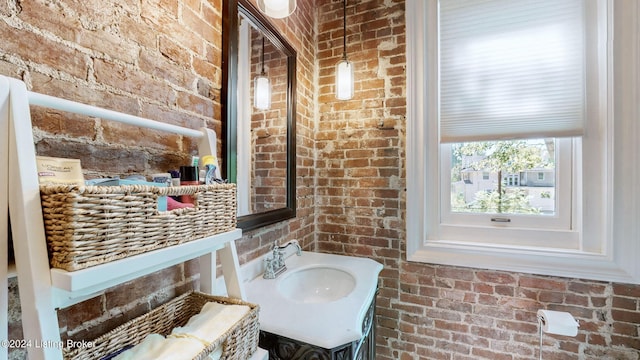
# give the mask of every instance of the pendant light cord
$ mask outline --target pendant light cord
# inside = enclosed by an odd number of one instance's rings
[[[264,43],[265,45],[264,35],[262,38],[262,46],[261,61],[262,67],[261,71],[261,75],[265,75],[264,64]]]
[[[347,0],[344,0],[343,5],[343,59],[346,60],[347,60],[346,40],[346,10]]]

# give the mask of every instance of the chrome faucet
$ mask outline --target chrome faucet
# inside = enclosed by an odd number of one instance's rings
[[[265,258],[265,270],[263,276],[264,279],[274,279],[286,270],[286,265],[284,259],[284,251],[282,251],[292,244],[296,249],[296,253],[298,257],[302,255],[302,249],[297,240],[291,240],[286,243],[282,245],[278,245],[277,239],[271,247],[272,254],[272,258]]]

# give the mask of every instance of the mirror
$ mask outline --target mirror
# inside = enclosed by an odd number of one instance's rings
[[[224,2],[223,17],[223,70],[221,94],[223,133],[222,157],[225,161],[222,167],[223,177],[237,184],[238,212],[238,227],[246,231],[294,217],[296,209],[295,200],[295,134],[296,52],[278,32],[264,15],[248,0],[231,0]],[[262,90],[269,90],[266,95]]]

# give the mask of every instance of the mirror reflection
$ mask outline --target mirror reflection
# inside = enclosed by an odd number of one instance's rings
[[[225,160],[223,170],[229,180],[237,184],[238,213],[238,227],[244,230],[250,230],[295,217],[296,213],[295,185],[296,163],[295,149],[296,55],[295,50],[250,0],[224,1],[223,32],[223,62],[225,66],[223,74],[222,102],[224,150]]]
[[[279,49],[257,28],[243,15],[243,14],[239,14],[238,65],[237,158],[238,216],[253,214],[286,207],[287,147],[287,56]]]

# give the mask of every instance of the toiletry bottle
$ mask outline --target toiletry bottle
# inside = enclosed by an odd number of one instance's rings
[[[215,175],[216,167],[214,164],[214,157],[210,155],[207,155],[202,157],[202,163],[205,167],[206,171],[205,176],[205,183],[206,185],[210,185],[215,183]]]
[[[191,185],[199,185],[199,171],[197,166],[180,166],[180,186]],[[180,199],[182,203],[189,203],[193,204],[195,199],[190,195],[182,195]]]
[[[169,172],[171,175],[171,186],[180,186],[180,172],[176,170],[170,170]]]

